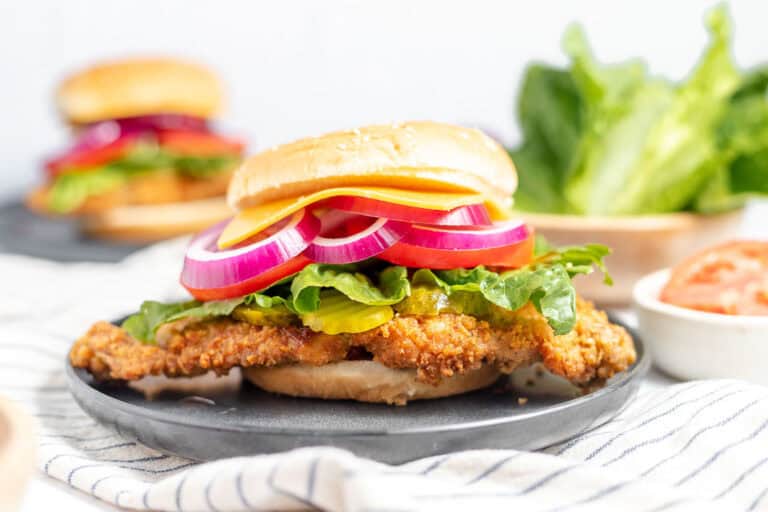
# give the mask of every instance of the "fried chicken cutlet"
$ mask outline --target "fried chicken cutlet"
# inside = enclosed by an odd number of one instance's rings
[[[387,323],[363,333],[332,335],[316,332],[302,326],[259,326],[228,317],[166,325],[154,345],[140,343],[121,328],[105,322],[96,323],[71,349],[70,359],[73,366],[87,369],[101,380],[134,380],[151,375],[165,375],[171,377],[197,376],[211,370],[224,375],[233,367],[273,366],[301,363],[318,366],[353,359],[370,359],[392,369],[416,369],[418,381],[437,385],[442,379],[477,369],[486,364],[493,365],[505,373],[540,361],[552,372],[580,386],[597,384],[626,369],[635,361],[636,354],[631,338],[623,328],[609,322],[604,312],[595,309],[590,302],[578,300],[578,323],[570,333],[556,337],[542,315],[530,304],[510,314],[508,324],[502,327],[468,315],[444,314],[433,316],[396,316]]]

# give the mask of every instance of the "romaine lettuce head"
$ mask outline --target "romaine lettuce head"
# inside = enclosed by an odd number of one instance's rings
[[[750,198],[758,194],[768,195],[768,66],[764,66],[748,73],[738,89],[732,96],[726,113],[717,130],[718,144],[727,163],[719,168],[713,180],[711,180],[696,199],[694,205],[695,209],[704,212],[717,212],[738,207]]]
[[[730,52],[730,23],[725,9],[721,7],[709,13],[707,21],[711,42],[688,78],[678,84],[650,75],[640,61],[608,65],[596,62],[579,27],[568,29],[563,45],[572,62],[567,71],[534,63],[526,72],[518,103],[518,113],[523,135],[523,143],[511,153],[518,169],[520,185],[514,201],[518,210],[593,215],[628,215],[665,213],[693,208],[704,212],[740,206],[744,195],[767,192],[764,149],[766,125],[765,74],[756,73],[744,79],[736,68]]]

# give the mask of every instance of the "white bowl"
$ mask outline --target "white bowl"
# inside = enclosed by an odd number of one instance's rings
[[[661,290],[668,281],[670,273],[668,269],[650,274],[638,281],[633,290],[633,301],[638,320],[638,331],[648,347],[654,363],[662,370],[680,379],[740,378],[759,384],[768,385],[768,317],[723,315],[687,309],[661,302],[659,298]]]

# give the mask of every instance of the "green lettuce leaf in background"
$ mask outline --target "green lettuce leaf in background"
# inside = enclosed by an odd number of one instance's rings
[[[730,99],[729,107],[716,132],[719,147],[724,154],[727,164],[720,167],[713,180],[708,183],[694,203],[695,209],[706,213],[728,210],[742,206],[746,200],[758,194],[768,195],[768,65],[749,72]]]
[[[532,65],[527,69],[518,103],[520,122],[525,142],[520,148],[510,152],[518,170],[519,184],[515,205],[522,210],[562,213],[567,209],[562,192],[566,175],[571,166],[571,162],[582,133],[582,115],[581,100],[572,76],[569,72],[540,65]],[[559,141],[555,145],[549,141]]]
[[[54,212],[65,213],[75,210],[86,201],[89,197],[110,191],[118,188],[136,176],[152,172],[172,172],[193,178],[205,178],[235,165],[240,158],[232,155],[204,156],[175,155],[150,144],[139,144],[123,158],[107,163],[100,167],[86,170],[70,170],[57,176],[52,183],[48,197],[48,205]]]
[[[523,137],[521,145],[510,152],[518,169],[520,184],[515,197],[516,209],[526,211],[596,215],[628,215],[661,213],[692,209],[706,212],[738,207],[749,194],[766,193],[765,154],[754,148],[764,148],[766,123],[759,112],[767,111],[764,70],[742,78],[731,57],[729,20],[724,6],[710,12],[707,21],[711,42],[689,77],[678,84],[652,76],[638,60],[616,65],[602,65],[594,60],[582,31],[574,26],[564,36],[564,46],[572,65],[565,70],[534,64],[527,70],[518,101],[518,115]]]
[[[79,172],[71,172],[58,176],[52,184],[48,192],[47,204],[51,211],[58,213],[67,213],[76,209],[86,201],[89,197],[101,194],[118,188],[127,181],[128,175],[120,170],[109,168],[104,168],[93,171]]]
[[[169,155],[173,160],[172,167],[174,171],[183,176],[195,178],[205,178],[224,170],[233,168],[240,160],[240,157],[231,155],[209,156]]]

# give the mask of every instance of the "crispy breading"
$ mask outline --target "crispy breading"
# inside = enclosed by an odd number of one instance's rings
[[[540,361],[551,371],[581,386],[601,381],[627,368],[635,361],[635,351],[631,338],[623,328],[610,323],[603,312],[595,310],[591,303],[578,301],[578,323],[571,333],[556,337],[544,318],[530,304],[514,313],[508,326],[494,328],[486,322],[467,315],[443,314],[435,316],[397,316],[382,326],[359,334],[328,335],[314,332],[305,327],[256,326],[229,318],[166,325],[159,335],[161,343],[154,345],[142,344],[120,328],[105,322],[96,323],[72,348],[70,358],[73,366],[87,369],[99,379],[134,380],[148,375],[193,376],[212,370],[223,375],[233,367],[266,366],[296,363],[319,365],[347,359],[351,353],[367,353],[374,360],[388,367],[417,369],[420,381],[437,383],[443,378],[491,364],[506,372]]]

